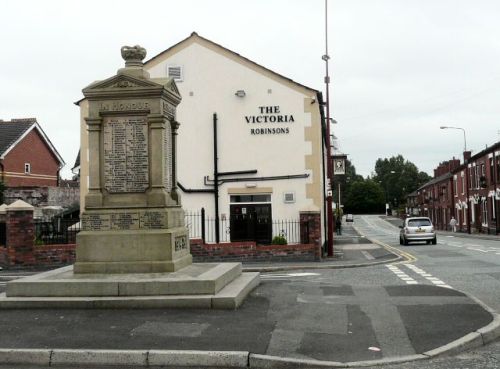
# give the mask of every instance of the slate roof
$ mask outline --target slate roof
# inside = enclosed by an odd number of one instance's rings
[[[0,156],[1,156],[34,124],[36,123],[36,118],[28,118],[26,119],[13,119],[10,121],[6,121],[0,120]]]
[[[40,134],[45,142],[58,160],[61,168],[65,163],[61,156],[55,148],[50,140],[40,126],[35,118],[23,118],[21,119],[13,119],[9,121],[0,120],[0,159],[10,151],[14,144],[33,129],[36,129]]]

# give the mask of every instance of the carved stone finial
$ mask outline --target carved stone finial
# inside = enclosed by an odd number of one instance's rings
[[[146,56],[146,49],[138,45],[132,46],[123,46],[121,49],[121,53],[122,57],[125,61],[125,67],[139,67],[143,65],[142,61]]]

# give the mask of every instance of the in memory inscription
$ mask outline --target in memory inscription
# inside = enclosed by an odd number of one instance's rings
[[[148,142],[148,130],[146,116],[127,116],[125,117],[108,117],[103,120],[104,168],[104,187],[111,193],[144,192],[149,186]]]

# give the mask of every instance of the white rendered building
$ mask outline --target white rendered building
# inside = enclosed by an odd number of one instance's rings
[[[215,218],[218,206],[219,241],[241,241],[254,239],[261,243],[269,243],[274,236],[283,234],[289,243],[300,242],[290,234],[296,230],[271,224],[287,220],[298,221],[301,212],[319,214],[321,227],[321,245],[324,241],[325,189],[321,94],[315,90],[297,83],[194,33],[187,38],[145,62],[145,68],[152,78],[173,77],[183,99],[177,109],[177,120],[180,124],[177,140],[177,191],[181,196],[182,206],[187,213],[199,213],[203,207],[207,218]],[[81,156],[81,182],[84,194],[86,181],[85,155]],[[86,128],[82,121],[82,153],[86,142]],[[86,101],[80,103],[84,117]],[[214,133],[214,120],[216,120],[216,137]]]

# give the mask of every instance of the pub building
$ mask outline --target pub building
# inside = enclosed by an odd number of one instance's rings
[[[153,79],[173,77],[182,98],[176,113],[176,121],[180,124],[177,131],[175,168],[177,181],[176,193],[180,196],[191,238],[201,238],[202,229],[207,243],[220,242],[255,241],[261,244],[269,244],[275,236],[284,236],[289,244],[301,243],[299,219],[315,216],[321,230],[321,246],[325,241],[325,197],[326,189],[324,136],[322,132],[323,106],[320,92],[291,80],[193,32],[190,36],[146,61],[143,66]],[[87,131],[85,120],[88,104],[87,100],[80,100],[82,154],[80,158],[81,170],[82,206],[88,183]],[[205,226],[201,226],[198,216],[204,208]]]

